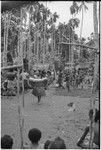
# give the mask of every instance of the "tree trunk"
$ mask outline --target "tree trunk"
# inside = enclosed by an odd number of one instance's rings
[[[93,1],[93,14],[94,28],[94,33],[95,43],[95,47],[99,49],[99,44],[98,31],[98,27],[97,12],[97,2]],[[92,95],[94,95],[97,89],[97,86],[98,82],[97,81],[99,77],[99,54],[96,54],[95,57],[95,63],[94,74],[94,78],[92,90]],[[91,122],[90,137],[89,147],[92,149],[93,147],[93,119]],[[95,98],[92,96],[90,104],[90,107],[93,108],[94,111],[95,107]]]
[[[98,25],[97,12],[97,2],[95,0],[93,3],[93,14],[94,28],[94,33],[95,45],[97,49],[99,45],[98,41],[99,43],[98,30]]]
[[[82,35],[83,23],[84,15],[83,6],[82,9],[82,18],[81,23],[80,36],[80,45],[81,43],[81,39]],[[80,59],[82,57],[81,54],[82,56],[81,50],[81,46],[80,49],[80,57],[79,55]]]
[[[82,18],[81,23],[80,36],[80,42],[81,40],[82,35],[83,23],[84,15],[83,6],[82,8]]]

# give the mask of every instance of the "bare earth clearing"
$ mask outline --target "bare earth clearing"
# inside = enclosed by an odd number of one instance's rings
[[[25,101],[24,116],[25,120],[24,125],[24,142],[25,144],[29,142],[27,136],[29,129],[34,128],[39,128],[42,132],[42,136],[41,143],[43,143],[48,139],[53,139],[58,135],[62,137],[65,141],[67,146],[67,149],[73,149],[80,148],[76,146],[76,144],[78,139],[81,135],[85,127],[89,121],[88,120],[88,112],[90,108],[90,102],[91,90],[89,89],[79,90],[81,89],[72,89],[71,93],[67,93],[67,89],[63,90],[57,89],[52,86],[46,91],[46,97],[43,97],[41,103],[37,105],[37,98],[32,95],[31,91],[25,94]],[[21,98],[13,97],[2,97],[1,100],[1,133],[2,137],[5,134],[10,134],[14,139],[14,144],[13,148],[17,148],[16,149],[20,148],[20,134],[18,118],[18,106],[19,102],[21,105],[22,101],[22,96],[19,97]],[[67,106],[69,102],[73,102],[75,105],[75,111],[68,111],[68,106]],[[97,95],[96,107],[97,109],[99,105],[98,102],[98,93]]]

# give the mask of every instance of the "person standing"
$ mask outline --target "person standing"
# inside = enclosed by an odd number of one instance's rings
[[[66,73],[66,86],[68,90],[69,93],[70,91],[70,77],[69,73],[70,72]]]
[[[62,70],[59,71],[58,79],[59,89],[61,86],[64,90],[64,86],[62,84]]]

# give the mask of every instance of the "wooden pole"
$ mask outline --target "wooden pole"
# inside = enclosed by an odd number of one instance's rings
[[[4,14],[4,45],[3,58],[3,67],[6,66],[6,60],[5,62],[6,58],[6,14]]]
[[[71,46],[69,44],[69,64],[70,62],[70,58]],[[69,32],[69,43],[71,43],[71,39],[70,41],[71,36]]]
[[[98,50],[99,50],[99,43],[98,30],[98,26],[97,11],[97,2],[94,1],[93,4],[93,13],[94,27],[94,33],[95,45]],[[95,60],[94,75],[94,80],[93,85],[92,92],[94,95],[97,89],[96,90],[97,86],[97,83],[98,85],[97,81],[99,78],[99,55],[95,55]],[[94,127],[93,129],[94,121],[93,123],[94,118],[94,114],[93,116],[93,120],[92,118],[91,123],[90,129],[91,127],[90,135],[90,137],[89,148],[91,148],[92,150],[93,146],[93,139],[94,129],[93,131]],[[91,102],[90,106],[91,104],[94,112],[95,106],[95,98],[94,97],[92,98],[90,104]]]
[[[21,143],[21,149],[23,149],[24,142],[23,141],[23,131],[24,121],[25,120],[21,119],[21,108],[19,104],[18,106],[18,110],[19,122],[20,133]]]
[[[17,90],[18,100],[19,98],[19,73],[20,71],[18,67],[17,72],[18,70],[17,75]]]
[[[6,40],[5,53],[6,55],[5,64],[7,67],[7,55],[8,43],[8,14],[5,15],[7,15],[6,18]]]
[[[46,22],[44,25],[44,31],[43,44],[43,67],[44,65],[45,61],[44,63],[45,55],[45,26]]]
[[[51,42],[52,46],[52,57],[54,57],[54,53],[53,42],[53,15],[52,18],[52,31],[51,35],[52,43]]]
[[[59,31],[59,50],[58,50],[60,54],[60,48],[61,39],[60,35],[61,37],[60,28]]]
[[[8,40],[8,14],[6,12],[4,19],[4,66],[7,66],[7,54]]]
[[[69,43],[71,42],[68,43],[64,42],[60,42],[63,44],[72,45],[81,46],[91,49],[97,50],[99,48],[91,47],[83,44],[71,43],[73,42]]]
[[[96,92],[97,88],[96,90],[97,83],[95,82],[97,82],[97,78],[100,78],[98,77],[99,75],[99,56],[98,55],[94,57],[97,57],[95,58],[95,62],[94,75],[94,80],[92,90],[92,96],[90,100],[90,109],[94,109],[92,110],[95,111],[95,99],[96,101],[95,96]],[[93,117],[90,124],[90,135],[89,148],[93,148],[93,141],[94,129],[93,131],[94,127],[94,115],[93,113]]]
[[[29,41],[29,50],[27,54],[28,56],[28,69],[30,72],[30,57],[32,53],[31,50],[31,37],[30,32],[31,22],[30,18],[31,20],[30,8],[29,9],[29,39],[28,37]]]
[[[23,19],[22,21],[23,17],[22,19],[23,14],[22,13],[22,9],[20,9],[20,20],[21,18],[20,23],[20,53],[22,61],[22,109],[23,111],[25,106],[24,97],[24,80],[23,76],[24,70],[23,57],[23,50],[22,43],[23,45],[21,37],[22,33],[22,23]],[[23,136],[24,122],[24,118],[22,118],[21,122],[21,124],[23,120],[23,124],[20,125],[20,130],[21,142],[21,148],[23,148]],[[22,116],[22,111],[20,111],[20,106],[18,109],[19,115],[20,117],[20,113]],[[18,123],[20,124],[20,122]],[[24,116],[23,115],[23,117],[24,117]]]
[[[38,69],[39,57],[39,31],[37,34],[37,71]],[[37,25],[38,25],[38,32],[39,30],[39,21]]]

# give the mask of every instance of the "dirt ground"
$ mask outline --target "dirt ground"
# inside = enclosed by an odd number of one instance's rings
[[[42,137],[40,142],[43,143],[48,139],[53,139],[58,136],[62,137],[65,141],[68,150],[69,149],[78,149],[80,148],[76,146],[77,141],[80,137],[83,132],[84,129],[89,121],[88,118],[88,112],[90,108],[90,104],[91,90],[89,89],[83,89],[85,90],[77,89],[72,89],[70,93],[68,93],[67,89],[57,89],[52,85],[46,92],[46,97],[43,97],[41,102],[39,103],[41,104],[37,104],[37,98],[31,94],[31,91],[25,94],[25,107],[23,111],[24,117],[24,131],[23,135],[25,144],[29,143],[27,134],[28,134],[29,129],[33,128],[37,128],[41,130],[42,132]],[[18,112],[18,104],[22,105],[22,95],[19,96],[21,97],[2,97],[1,100],[1,135],[8,134],[12,136],[14,140],[14,144],[13,148],[18,149],[20,148],[20,133],[19,124],[18,117],[19,119]],[[75,105],[75,111],[68,111],[68,104],[72,101]],[[98,93],[96,96],[96,108],[100,107],[99,106],[98,99]]]

